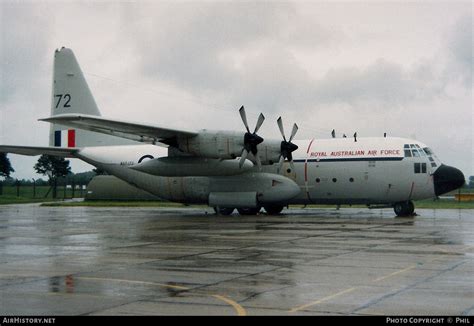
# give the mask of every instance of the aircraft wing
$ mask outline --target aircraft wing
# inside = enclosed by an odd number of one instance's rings
[[[43,154],[55,156],[66,157],[71,158],[76,156],[72,155],[77,152],[78,152],[79,148],[72,148],[50,147],[23,146],[4,145],[0,145],[0,152],[16,154],[32,156],[42,155]]]
[[[178,137],[194,137],[198,133],[186,131],[171,129],[152,125],[135,123],[117,120],[107,119],[101,117],[81,114],[63,114],[39,120],[59,124],[66,126],[116,136],[140,142],[151,143],[161,142],[168,145],[176,143]]]

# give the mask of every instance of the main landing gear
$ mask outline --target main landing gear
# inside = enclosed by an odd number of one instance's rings
[[[279,205],[266,205],[268,206],[264,206],[264,208],[268,215],[276,215],[280,214],[284,207],[285,206]],[[247,216],[252,215],[256,215],[260,212],[261,208],[262,207],[257,207],[255,208],[237,208],[238,211],[240,215],[245,215]],[[234,212],[235,208],[229,207],[214,207],[214,211],[219,215],[223,215],[226,216],[230,215]]]
[[[406,201],[402,202],[399,202],[394,204],[393,206],[395,214],[400,217],[413,216],[414,214],[415,207],[412,201]]]

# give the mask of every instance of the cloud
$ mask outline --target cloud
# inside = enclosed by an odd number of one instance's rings
[[[41,141],[39,135],[47,133],[47,126],[39,125],[36,120],[49,111],[51,96],[51,63],[48,39],[52,26],[47,17],[45,8],[41,6],[28,4],[18,4],[2,3],[1,8],[1,23],[0,28],[1,32],[0,71],[0,109],[1,113],[0,130],[0,135],[4,143],[19,144],[44,145],[46,140]],[[35,126],[30,129],[24,126]]]
[[[284,5],[273,5],[265,3],[256,3],[251,5],[247,3],[183,3],[171,6],[161,4],[135,8],[132,15],[140,19],[148,14],[150,10],[157,12],[154,18],[133,26],[129,30],[131,39],[139,48],[140,67],[144,74],[151,77],[168,80],[179,86],[196,90],[217,89],[224,88],[233,81],[233,69],[220,55],[227,50],[244,48],[253,42],[271,33],[276,32],[281,28],[278,23],[278,13]],[[125,19],[129,19],[128,14]]]
[[[140,66],[144,74],[150,77],[169,81],[192,92],[211,91],[227,91],[246,81],[241,78],[252,68],[260,69],[262,52],[272,65],[277,59],[287,58],[281,64],[291,63],[296,67],[287,49],[291,47],[298,48],[311,48],[326,44],[337,36],[331,36],[324,28],[313,22],[299,21],[294,3],[256,2],[227,2],[225,3],[190,3],[168,6],[161,4],[145,8],[141,7],[123,17],[124,20],[130,20],[130,15],[139,20],[151,10],[157,13],[154,18],[133,26],[129,29],[131,41],[135,43],[139,50]],[[253,62],[260,66],[248,66]]]
[[[0,31],[1,35],[0,42],[1,46],[0,57],[1,66],[0,83],[0,103],[4,103],[17,93],[20,92],[25,96],[29,97],[34,94],[39,85],[44,79],[44,75],[47,71],[43,64],[47,55],[46,46],[49,32],[51,26],[46,17],[43,15],[44,11],[42,7],[29,4],[15,4],[3,3],[0,8]]]
[[[316,82],[315,86],[316,90],[314,100],[324,103],[343,103],[351,105],[356,108],[369,105],[371,109],[377,108],[386,110],[399,108],[410,103],[428,103],[439,96],[443,96],[443,82],[439,80],[436,72],[430,64],[422,62],[410,68],[406,68],[398,64],[379,59],[366,68],[344,67],[329,70],[324,77]]]
[[[270,112],[280,112],[284,110],[304,110],[309,106],[329,104],[349,105],[357,110],[370,109],[397,110],[410,103],[424,101],[428,103],[437,97],[444,96],[444,89],[448,82],[436,66],[440,64],[432,54],[412,65],[408,66],[379,57],[364,66],[349,64],[334,66],[317,78],[308,69],[308,62],[311,58],[311,53],[326,52],[325,47],[342,48],[347,39],[342,30],[323,26],[310,20],[311,15],[300,16],[294,3],[233,3],[214,3],[182,4],[171,6],[160,4],[156,6],[135,8],[122,18],[130,21],[130,15],[139,20],[152,8],[157,12],[152,19],[145,20],[129,29],[131,40],[137,45],[140,69],[150,79],[171,83],[195,96],[211,98],[220,105],[237,105],[241,103]],[[467,45],[469,37],[465,30],[469,17],[457,25],[458,32],[452,35],[449,44],[460,70],[467,67],[472,59]],[[306,61],[298,59],[297,54],[302,51],[310,54]],[[379,38],[387,36],[385,31],[379,34]]]
[[[448,62],[446,72],[449,79],[462,82],[465,87],[472,88],[472,77],[474,69],[473,58],[473,19],[472,15],[463,15],[456,23],[448,35],[447,47],[448,53]]]

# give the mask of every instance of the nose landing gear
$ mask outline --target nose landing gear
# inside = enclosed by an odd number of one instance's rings
[[[415,207],[412,201],[406,201],[402,202],[398,202],[393,205],[394,211],[396,215],[400,217],[413,216],[414,214]]]

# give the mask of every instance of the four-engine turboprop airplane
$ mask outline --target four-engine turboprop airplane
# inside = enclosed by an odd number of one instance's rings
[[[256,214],[262,207],[270,214],[278,214],[288,204],[365,204],[370,207],[393,207],[398,217],[414,213],[413,200],[435,197],[458,188],[464,184],[464,175],[456,168],[443,165],[430,148],[419,141],[401,138],[344,138],[293,140],[298,128],[295,123],[287,140],[281,118],[276,121],[284,140],[265,140],[257,134],[265,117],[260,115],[253,131],[249,128],[244,107],[239,112],[247,132],[215,131],[188,131],[165,128],[154,125],[107,119],[102,117],[72,50],[64,47],[55,51],[51,117],[41,120],[51,122],[50,147],[16,146],[0,146],[0,151],[25,155],[39,155],[44,154],[80,159],[104,170],[108,173],[164,199],[185,203],[205,203],[215,208],[216,212],[226,215],[237,209],[242,214]]]

